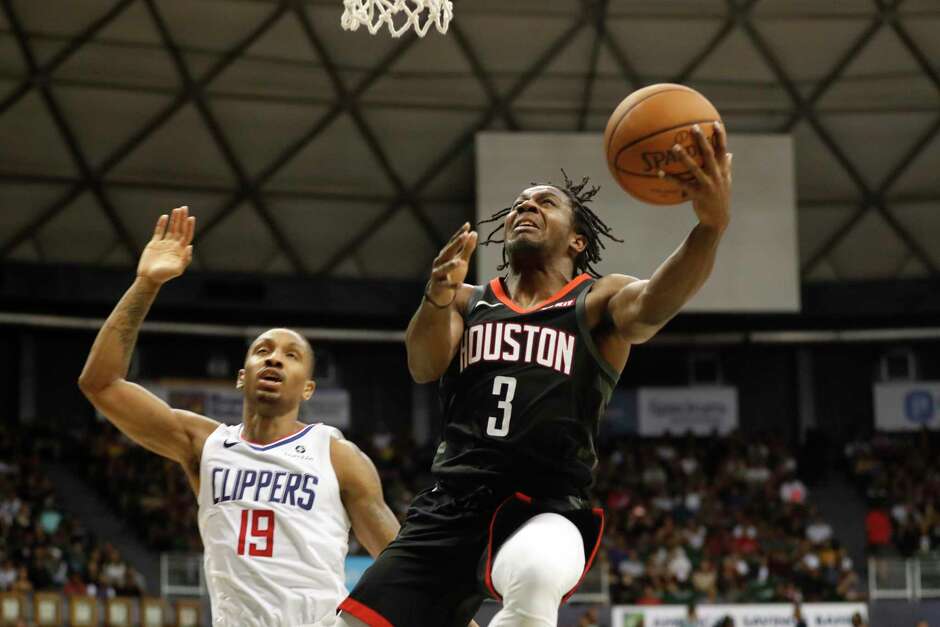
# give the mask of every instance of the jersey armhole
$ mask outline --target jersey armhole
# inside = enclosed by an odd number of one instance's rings
[[[464,320],[468,319],[470,314],[476,305],[482,298],[486,288],[486,284],[482,285],[473,286],[470,297],[468,299],[466,307],[461,313]]]
[[[579,332],[590,354],[611,385],[615,386],[619,379],[619,375],[611,365],[601,354],[594,340],[592,332],[587,323],[586,303],[586,299],[594,284],[593,281],[590,286],[579,294],[576,300],[576,316]]]

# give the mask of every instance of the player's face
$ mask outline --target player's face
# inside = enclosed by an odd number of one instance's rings
[[[509,255],[529,249],[554,249],[563,246],[572,233],[573,214],[569,200],[561,190],[551,186],[536,186],[525,190],[517,197],[505,221],[505,242]]]
[[[294,332],[286,329],[272,329],[259,336],[251,345],[246,356],[244,367],[239,377],[239,383],[243,387],[246,398],[262,403],[276,406],[279,412],[290,411],[312,395],[315,383],[309,378],[312,356],[303,338]]]

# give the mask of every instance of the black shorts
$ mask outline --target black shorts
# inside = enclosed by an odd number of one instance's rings
[[[460,490],[440,484],[419,494],[412,503],[401,531],[365,573],[339,609],[359,619],[371,627],[466,627],[488,595],[501,601],[491,582],[491,568],[497,550],[510,535],[530,518],[540,513],[553,512],[563,515],[577,526],[584,540],[586,564],[582,575],[588,571],[599,547],[603,528],[603,511],[588,509],[580,498],[533,499],[521,493],[500,493],[484,486],[469,490]],[[576,586],[565,597],[564,601],[576,590]]]

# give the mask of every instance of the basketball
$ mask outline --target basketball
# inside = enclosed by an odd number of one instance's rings
[[[627,192],[639,200],[658,205],[675,205],[687,200],[676,181],[659,178],[657,171],[661,170],[685,180],[693,176],[671,148],[678,143],[702,166],[703,160],[691,128],[698,123],[706,138],[714,146],[714,123],[721,119],[717,110],[703,95],[691,88],[677,84],[662,83],[639,89],[622,101],[614,111],[607,124],[604,141],[606,158],[613,177]]]

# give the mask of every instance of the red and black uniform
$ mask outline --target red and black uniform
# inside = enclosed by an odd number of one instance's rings
[[[555,512],[570,518],[583,533],[588,569],[598,546],[603,513],[588,508],[588,492],[597,458],[594,444],[599,418],[603,414],[619,375],[601,358],[586,322],[585,299],[594,281],[587,275],[579,275],[548,300],[530,309],[522,309],[508,298],[501,278],[476,288],[464,313],[465,327],[460,347],[439,385],[444,409],[442,439],[431,469],[438,483],[415,498],[401,531],[340,607],[372,626],[432,627],[465,626],[475,613],[486,594],[499,596],[489,583],[489,570],[498,545],[527,519],[541,512]]]

